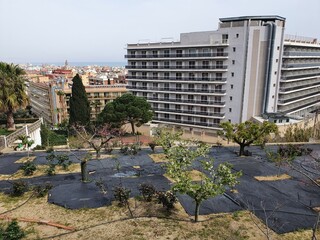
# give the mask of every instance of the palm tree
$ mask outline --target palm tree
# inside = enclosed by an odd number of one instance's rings
[[[25,91],[25,85],[23,77],[22,77],[26,72],[17,65],[0,62],[0,109],[6,114],[7,118],[7,128],[15,131],[15,126],[14,121],[13,114],[15,110],[26,105],[28,100],[27,95]]]

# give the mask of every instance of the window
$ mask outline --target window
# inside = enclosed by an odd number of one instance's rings
[[[190,91],[194,91],[194,84],[188,84],[188,90]]]
[[[216,68],[218,69],[222,69],[223,67],[223,61],[216,61]]]
[[[236,34],[236,38],[239,38],[239,34]]]
[[[158,103],[153,103],[153,108],[156,109],[158,108]]]
[[[272,95],[273,100],[274,99],[274,95]]]
[[[146,79],[147,77],[147,73],[146,72],[142,72],[142,79]]]
[[[213,100],[217,103],[221,103],[221,97],[219,96],[215,96],[215,100]]]
[[[158,57],[158,51],[154,51],[156,50],[152,51],[152,56],[154,57]]]
[[[227,121],[231,123],[231,119],[227,119],[229,120]]]
[[[141,52],[142,58],[146,58],[146,51],[143,51]]]
[[[167,109],[169,109],[169,104],[164,104],[164,108]]]
[[[142,96],[146,98],[147,98],[147,93],[145,92],[143,92]]]
[[[277,46],[277,50],[280,50],[280,46]]]
[[[221,111],[221,109],[216,107],[214,107],[214,113],[220,113]]]
[[[182,67],[182,62],[181,61],[177,61],[176,63],[176,67],[177,69],[181,69]]]
[[[278,63],[278,61],[280,60],[276,59],[276,63]]]
[[[196,55],[196,49],[190,49],[188,50],[189,54],[188,56],[191,57],[195,57]]]
[[[223,56],[224,54],[224,49],[222,48],[217,48],[217,56]]]
[[[201,102],[206,103],[207,101],[207,96],[201,96]]]
[[[222,73],[216,73],[216,80],[222,80]]]
[[[236,47],[233,47],[233,52],[236,52]]]
[[[234,72],[231,72],[231,76],[234,77]]]
[[[233,84],[230,85],[231,89],[233,89]]]
[[[169,61],[165,61],[164,63],[164,67],[165,69],[169,69],[170,62]]]
[[[232,64],[234,65],[235,64],[235,60],[232,60]]]
[[[136,62],[131,62],[130,66],[131,64],[131,68],[136,68]]]
[[[230,101],[232,101],[233,97],[231,95],[230,97]]]
[[[164,90],[169,90],[169,83],[165,83],[164,86]]]
[[[169,114],[164,114],[164,118],[167,119],[169,119]]]
[[[136,51],[132,51],[130,52],[131,56],[131,57],[135,57]]]
[[[204,61],[202,62],[203,68],[204,69],[209,69],[209,61]]]
[[[191,122],[192,122],[192,117],[190,116],[188,116],[188,121]],[[189,131],[192,131],[192,128],[190,128],[191,130]]]
[[[152,75],[153,80],[154,79],[158,79],[158,73],[157,72],[153,72]]]
[[[166,72],[164,74],[164,79],[169,79],[169,74],[170,73]]]
[[[169,94],[167,93],[164,94],[164,99],[167,100],[169,100]]]
[[[192,95],[188,95],[188,101],[193,102],[194,98],[194,96]]]
[[[181,80],[182,78],[182,74],[180,73],[176,73],[176,78],[177,80]]]
[[[190,69],[194,69],[195,67],[195,61],[189,61],[189,67]]]
[[[169,57],[170,55],[170,51],[168,50],[164,50],[164,57]]]
[[[189,80],[194,80],[195,78],[195,74],[193,73],[189,73]]]
[[[205,92],[208,91],[208,84],[202,84],[201,89],[201,90]]]
[[[275,85],[277,84],[273,84],[273,87],[277,86]]]
[[[274,73],[276,76],[277,72],[277,71],[275,71]]]
[[[232,112],[232,108],[229,108],[229,112]]]
[[[176,86],[176,90],[181,90],[181,86],[183,86],[179,83],[177,83]]]
[[[137,82],[132,82],[132,86],[135,88],[137,84]],[[109,94],[110,93],[105,93],[104,95],[106,98]]]
[[[179,115],[175,115],[176,120],[181,120],[181,116]]]
[[[208,78],[209,74],[207,73],[202,73],[202,80],[209,80],[209,76]]]
[[[182,50],[176,50],[176,56],[178,57],[182,57]]]
[[[286,119],[286,122],[289,122],[289,119]]]
[[[228,34],[222,34],[222,43],[228,43]]]
[[[205,48],[201,51],[203,52],[203,56],[210,56],[211,54],[210,53],[210,49],[209,48]]]
[[[181,107],[180,105],[175,105],[175,109],[176,111],[180,111]]]
[[[213,123],[216,124],[220,124],[220,119],[213,119]]]
[[[142,89],[147,89],[147,84],[148,83],[144,82],[142,84]]]
[[[207,121],[207,119],[205,118],[200,118],[200,123],[206,123]]]
[[[142,62],[142,68],[146,68],[147,64],[146,62]]]
[[[207,107],[205,107],[201,106],[200,111],[202,113],[207,113]]]
[[[181,99],[181,94],[176,94],[176,100],[180,101]]]
[[[152,63],[153,67],[154,68],[158,68],[158,62],[154,62]]]

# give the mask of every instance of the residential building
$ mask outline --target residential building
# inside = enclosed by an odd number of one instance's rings
[[[219,127],[220,122],[227,121],[238,123],[249,119],[254,116],[259,116],[265,113],[275,113],[277,109],[277,94],[281,71],[281,55],[284,37],[285,18],[278,16],[251,16],[247,17],[221,18],[218,30],[214,31],[186,33],[180,34],[180,41],[167,42],[127,44],[128,74],[128,89],[135,95],[145,97],[151,104],[155,112],[155,116],[153,122],[182,128],[187,132],[215,132]]]

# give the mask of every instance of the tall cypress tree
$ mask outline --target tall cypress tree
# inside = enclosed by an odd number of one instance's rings
[[[70,99],[70,112],[69,125],[78,124],[85,126],[90,122],[90,104],[87,98],[87,96],[84,85],[83,85],[81,77],[77,74],[72,80],[73,81],[71,98]]]

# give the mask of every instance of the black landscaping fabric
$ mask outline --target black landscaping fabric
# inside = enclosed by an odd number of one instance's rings
[[[316,220],[316,212],[311,209],[320,206],[320,194],[319,187],[315,186],[310,180],[288,166],[281,166],[280,170],[272,163],[266,159],[266,152],[259,147],[251,147],[247,148],[253,156],[240,157],[235,154],[239,149],[238,145],[233,147],[213,147],[209,153],[215,160],[215,164],[226,162],[233,163],[233,171],[242,171],[243,175],[240,179],[240,184],[235,187],[236,191],[228,191],[223,195],[203,201],[200,207],[200,215],[225,212],[232,212],[244,209],[250,210],[263,221],[268,218],[269,227],[278,233],[285,233],[299,229],[312,228]],[[113,151],[110,158],[94,159],[88,162],[89,177],[91,182],[82,184],[80,173],[60,174],[53,176],[46,176],[23,179],[31,185],[50,183],[55,187],[49,192],[48,202],[71,209],[88,208],[95,208],[108,205],[114,200],[113,189],[120,184],[131,190],[131,197],[139,195],[138,186],[142,183],[152,183],[158,191],[170,190],[171,184],[163,175],[165,171],[162,163],[154,163],[149,156],[151,150],[141,150],[136,156],[122,155],[117,151]],[[23,165],[14,162],[27,154],[22,152],[12,154],[3,154],[0,158],[0,174],[13,174]],[[293,164],[297,168],[306,172],[315,178],[320,178],[319,163],[315,164],[314,159],[308,156],[297,157]],[[189,196],[179,194],[178,199],[188,214],[194,215],[195,204]],[[72,163],[77,163],[86,155],[86,151],[56,151],[55,154],[68,154]],[[278,173],[291,175],[290,179],[274,181],[257,181],[254,176],[264,176],[277,175]],[[37,156],[35,164],[47,164],[47,153],[41,152],[31,153]],[[320,158],[320,145],[313,144],[306,146],[313,149],[312,156]],[[0,181],[0,191],[9,192],[11,188],[11,183],[7,181]],[[105,189],[105,193],[96,185],[96,181],[101,181]],[[267,146],[267,150],[276,152],[278,146]],[[193,168],[201,170],[200,164],[195,164]],[[119,163],[120,170],[115,169]],[[158,148],[157,153],[162,152]]]

